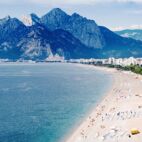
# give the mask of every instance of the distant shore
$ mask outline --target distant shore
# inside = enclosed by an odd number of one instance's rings
[[[92,67],[95,69],[104,71],[113,75],[113,84],[109,92],[107,92],[104,98],[84,121],[69,137],[65,142],[119,142],[131,142],[135,141],[139,142],[142,141],[142,76],[128,71],[117,71],[119,70],[103,67],[97,67],[89,65],[83,65],[81,66]],[[133,129],[138,130],[140,133],[136,135],[132,135],[131,132]]]

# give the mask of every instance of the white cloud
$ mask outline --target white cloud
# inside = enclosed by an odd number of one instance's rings
[[[52,4],[50,3],[55,4],[91,4],[89,5],[94,4],[100,3],[113,2],[121,2],[119,3],[123,2],[127,3],[128,2],[138,3],[142,3],[142,0],[29,0],[33,2],[39,3]]]
[[[142,0],[23,0],[22,3],[34,3],[41,4],[56,5],[67,5],[65,4],[70,5],[78,5],[78,4],[80,5],[87,4],[89,5],[103,3],[110,3],[108,2],[112,3],[110,2],[115,3],[113,2],[117,3],[115,2],[121,3],[125,2],[125,3],[129,2],[128,3],[130,2],[135,3],[142,3]],[[13,4],[17,4],[22,2],[19,0],[0,0],[0,4],[10,4],[8,5]]]
[[[116,2],[114,1],[123,2],[129,2],[140,3],[138,2],[142,3],[142,0],[112,0],[112,1]]]
[[[119,31],[127,29],[132,29],[130,30],[138,29],[142,29],[142,25],[130,25],[132,26],[128,26],[126,27],[122,26],[110,28],[112,31]]]
[[[28,4],[34,1],[35,0],[22,0],[22,2],[19,0],[0,0],[0,6],[5,5],[15,5],[24,4],[22,5],[27,4]]]
[[[138,10],[133,10],[129,11],[131,10],[127,11],[127,12],[131,14],[142,14],[142,10],[140,9]]]
[[[62,5],[69,4],[84,4],[93,3],[97,0],[69,0],[71,1],[67,0],[30,0],[31,2],[36,3],[46,4],[53,5],[57,5],[62,4],[60,5],[64,4]]]

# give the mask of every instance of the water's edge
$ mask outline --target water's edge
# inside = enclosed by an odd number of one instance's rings
[[[59,142],[67,142],[67,141],[78,129],[86,120],[90,115],[91,113],[92,115],[92,111],[93,113],[95,109],[96,111],[96,107],[101,104],[102,101],[107,97],[108,93],[112,90],[112,85],[113,87],[112,83],[113,85],[115,80],[113,75],[113,73],[112,75],[109,71],[108,73],[105,69],[102,68],[100,71],[100,68],[95,67],[97,66],[90,65],[80,64],[76,63],[75,62],[76,66],[87,68],[91,68],[98,71],[107,74],[105,75],[109,75],[110,79],[109,81],[111,82],[107,82],[108,84],[108,86],[106,90],[104,90],[102,97],[100,97],[97,101],[95,105],[94,103],[94,107],[93,105],[87,112],[86,111],[83,118],[76,121],[75,123],[69,130],[66,134]],[[74,63],[70,63],[70,64],[74,64]]]
[[[94,108],[102,99],[108,91],[112,83],[112,76],[104,71],[100,71],[96,69],[92,66],[88,66],[77,64],[58,63],[46,64],[6,64],[0,65],[0,115],[0,142],[53,142],[64,141],[65,137],[68,137],[83,121],[90,113]]]

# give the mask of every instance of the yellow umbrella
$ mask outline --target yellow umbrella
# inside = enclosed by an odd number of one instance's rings
[[[139,134],[141,132],[137,129],[131,129],[131,134],[134,135]]]

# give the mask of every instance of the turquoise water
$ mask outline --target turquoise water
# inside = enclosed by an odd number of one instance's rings
[[[105,73],[96,70],[92,68],[88,69],[86,67],[78,66],[74,64],[62,64],[56,63],[54,64],[49,64],[27,65],[0,65],[0,142],[57,142],[61,140],[65,136],[66,136],[73,126],[83,119],[90,109],[96,105],[97,101],[103,97],[105,91],[107,91],[111,84],[111,76]]]

